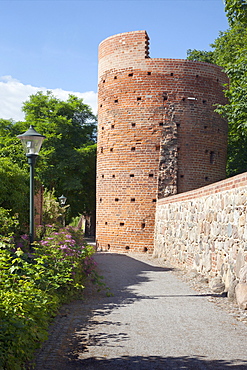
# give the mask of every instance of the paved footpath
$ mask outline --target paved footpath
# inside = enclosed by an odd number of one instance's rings
[[[205,295],[198,293],[157,260],[146,256],[106,253],[98,252],[95,257],[101,274],[105,277],[105,281],[114,295],[108,297],[102,293],[93,293],[84,301],[78,301],[64,307],[51,327],[49,340],[45,344],[37,357],[35,370],[73,370],[86,369],[99,370],[104,369],[108,370],[185,369],[247,369],[247,326],[236,320],[226,312],[210,302]]]

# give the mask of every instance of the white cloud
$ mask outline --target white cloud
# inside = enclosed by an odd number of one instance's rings
[[[24,120],[24,114],[22,111],[22,105],[24,101],[28,100],[30,95],[35,94],[39,91],[45,92],[48,90],[52,91],[54,96],[62,100],[66,100],[69,94],[73,94],[79,98],[83,98],[83,102],[89,105],[92,109],[94,114],[98,113],[97,112],[97,95],[94,91],[90,91],[82,93],[79,92],[67,91],[60,89],[52,89],[41,87],[35,87],[31,85],[25,85],[10,76],[2,76],[0,79],[0,119],[12,119],[15,121],[19,121]]]

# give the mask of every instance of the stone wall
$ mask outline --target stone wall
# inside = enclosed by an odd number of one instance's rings
[[[194,269],[212,279],[217,276],[221,277],[225,286],[225,291],[230,291],[241,278],[241,271],[247,263],[247,173],[245,173],[199,189],[162,199],[157,202],[156,217],[154,254],[167,260],[176,265],[185,267],[187,269]],[[246,276],[242,278],[246,280]]]

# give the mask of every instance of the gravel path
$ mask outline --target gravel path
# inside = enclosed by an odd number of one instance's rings
[[[87,369],[98,370],[105,369],[110,370],[183,369],[247,369],[247,326],[242,322],[237,321],[234,317],[217,305],[208,300],[214,297],[208,293],[198,292],[191,288],[188,283],[175,274],[171,268],[164,266],[161,262],[146,255],[128,255],[109,253],[97,253],[95,257],[101,274],[105,277],[105,281],[113,295],[108,297],[103,293],[88,292],[86,299],[64,306],[51,328],[49,338],[37,356],[35,370],[72,370]]]

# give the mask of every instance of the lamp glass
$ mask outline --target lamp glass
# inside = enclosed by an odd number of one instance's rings
[[[28,130],[23,134],[18,136],[18,137],[21,141],[25,151],[26,155],[38,155],[44,139],[45,139],[45,136],[42,135],[37,132],[33,127],[34,126],[30,126],[29,130]]]
[[[60,203],[62,206],[65,205],[67,198],[63,195],[58,198],[60,202]]]

